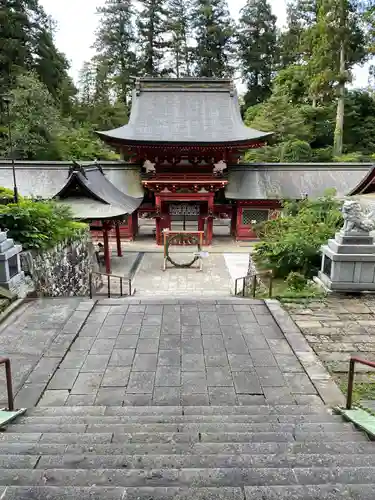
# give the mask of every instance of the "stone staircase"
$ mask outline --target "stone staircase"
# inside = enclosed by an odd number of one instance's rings
[[[375,479],[375,447],[366,436],[322,406],[292,405],[200,406],[147,406],[121,407],[111,406],[35,407],[0,434],[0,500],[159,500],[163,499],[186,500],[333,500],[340,499],[373,500]]]

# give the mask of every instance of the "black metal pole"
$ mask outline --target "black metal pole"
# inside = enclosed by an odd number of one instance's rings
[[[8,136],[10,152],[12,166],[13,182],[14,203],[18,204],[18,191],[16,179],[15,163],[13,145],[12,136],[11,125],[10,104],[10,100],[9,98],[5,98],[4,100],[6,104],[7,109],[8,127]]]
[[[348,382],[347,394],[346,409],[350,410],[352,405],[352,398],[354,379],[354,375],[355,361],[352,359],[350,359],[349,367]]]

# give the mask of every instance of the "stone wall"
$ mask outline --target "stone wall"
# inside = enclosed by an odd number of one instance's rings
[[[65,296],[81,296],[88,295],[89,291],[89,272],[99,270],[94,247],[89,232],[82,234],[80,239],[63,244],[60,244],[52,249],[40,252],[34,251],[23,251],[21,254],[21,265],[22,269],[25,273],[28,292],[29,295],[38,296],[58,297]],[[93,285],[95,289],[100,286],[99,277],[93,280]]]

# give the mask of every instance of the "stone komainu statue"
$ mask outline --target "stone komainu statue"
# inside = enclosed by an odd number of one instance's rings
[[[364,232],[369,232],[374,230],[375,228],[374,212],[367,213],[363,212],[360,203],[357,201],[345,201],[343,205],[342,210],[344,222],[343,230],[347,232],[357,231]]]

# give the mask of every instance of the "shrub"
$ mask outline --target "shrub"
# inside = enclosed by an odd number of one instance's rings
[[[272,269],[275,277],[285,278],[291,272],[297,272],[310,279],[319,269],[321,260],[320,248],[329,238],[333,236],[342,223],[342,217],[340,209],[341,203],[333,197],[331,193],[327,193],[324,197],[314,200],[306,199],[299,202],[284,202],[282,217],[262,224],[256,229],[261,242],[255,245],[253,256],[256,263],[260,268]]]
[[[287,277],[286,279],[286,283],[289,290],[294,291],[301,291],[306,287],[307,281],[305,277],[305,276],[298,272],[290,272]]]
[[[14,191],[8,188],[2,187],[0,187],[0,203],[1,205],[5,205],[14,202]],[[18,194],[18,198],[21,202],[24,199],[19,195]]]
[[[44,249],[52,247],[60,242],[78,237],[85,229],[87,225],[72,221],[71,213],[69,209],[63,206],[50,201],[46,202],[38,201],[26,200],[16,204],[12,204],[0,206],[0,229],[8,231],[8,236],[23,245],[23,249]]]

